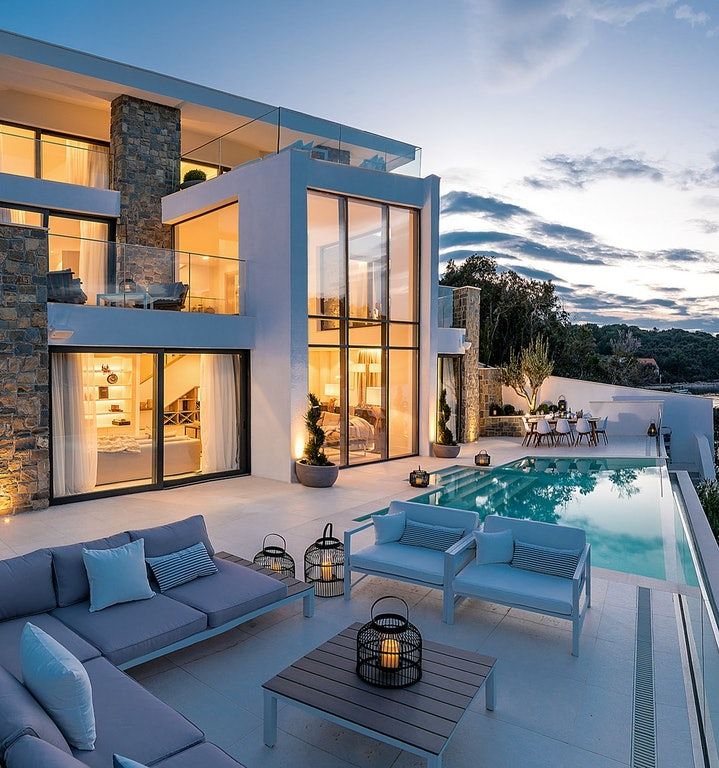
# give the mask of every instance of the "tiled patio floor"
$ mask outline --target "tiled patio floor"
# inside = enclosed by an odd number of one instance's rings
[[[149,689],[191,719],[215,742],[251,768],[339,768],[356,765],[382,768],[424,765],[420,759],[287,707],[280,708],[278,744],[271,750],[262,745],[260,684],[348,624],[367,619],[371,602],[383,594],[399,594],[410,603],[412,620],[428,638],[497,656],[497,705],[493,714],[486,711],[481,693],[450,742],[444,764],[450,768],[582,767],[629,765],[637,587],[619,574],[595,573],[593,604],[585,624],[579,659],[570,656],[570,633],[566,622],[471,600],[459,605],[455,626],[442,624],[440,593],[425,588],[368,578],[354,590],[352,600],[319,600],[314,619],[304,619],[299,606],[290,606],[215,639],[144,666],[131,672]],[[298,565],[305,547],[320,534],[325,521],[334,521],[336,535],[352,525],[352,518],[381,507],[391,498],[415,496],[404,481],[416,458],[343,471],[333,489],[310,489],[249,477],[52,508],[40,513],[19,516],[0,526],[0,558],[47,545],[85,540],[127,528],[154,525],[195,513],[204,513],[215,546],[252,558],[266,532],[277,531],[285,535]],[[681,659],[672,595],[654,588],[653,599],[659,766],[689,768],[693,762]],[[516,440],[483,440],[495,464],[528,454]],[[646,456],[646,440],[613,441],[611,453],[602,446],[600,455]],[[464,446],[462,463],[470,461],[478,447]],[[449,462],[423,458],[421,464],[431,469]]]

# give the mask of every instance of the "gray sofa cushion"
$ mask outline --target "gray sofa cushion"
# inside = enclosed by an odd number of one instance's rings
[[[83,768],[84,764],[78,760],[72,755],[61,750],[49,743],[32,735],[24,735],[13,743],[5,754],[5,763],[8,768]]]
[[[51,610],[57,606],[52,576],[52,556],[48,549],[33,551],[26,555],[0,561],[0,621],[36,613],[42,613]]]
[[[119,604],[94,613],[89,613],[89,601],[54,610],[53,615],[95,646],[114,664],[122,664],[199,632],[207,628],[207,616],[187,606],[158,593],[153,599]]]
[[[199,542],[203,542],[210,556],[214,555],[214,550],[210,542],[203,516],[196,515],[180,521],[152,528],[128,531],[132,540],[144,538],[145,557],[156,557],[179,551]]]
[[[6,670],[0,667],[0,746],[0,758],[5,748],[22,732],[27,729],[31,729],[36,735],[65,752],[69,753],[70,749],[64,737],[52,720],[28,690]]]
[[[182,716],[150,693],[105,659],[99,658],[90,661],[85,664],[93,690],[93,701],[96,719],[97,737],[95,750],[91,752],[73,750],[73,754],[86,765],[95,768],[109,768],[113,764],[112,755],[117,753],[144,764],[151,765],[164,758],[177,753],[204,740],[203,733]]]
[[[93,550],[115,548],[130,542],[129,532],[122,532],[109,537],[91,541],[52,548],[53,568],[57,592],[57,606],[62,607],[89,599],[89,585],[82,555],[82,547]]]
[[[205,742],[159,762],[154,768],[235,768],[242,765],[213,744]]]
[[[284,583],[242,565],[215,558],[214,562],[218,569],[218,573],[202,577],[168,590],[165,595],[201,611],[207,615],[209,627],[217,627],[237,617],[263,607],[287,596],[287,588]]]
[[[37,614],[30,616],[14,619],[0,623],[0,664],[19,680],[22,680],[20,660],[20,636],[25,625],[28,621],[46,632],[60,643],[71,653],[82,662],[101,655],[98,650],[56,618],[48,614]]]

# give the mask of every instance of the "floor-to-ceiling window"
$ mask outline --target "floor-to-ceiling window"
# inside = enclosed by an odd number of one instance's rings
[[[138,487],[155,487],[217,475],[238,474],[248,471],[247,442],[247,353],[218,352],[142,351],[82,349],[69,351],[53,349],[51,358],[52,487],[54,500],[95,493],[115,492]]]
[[[179,223],[174,228],[175,246],[177,250],[177,279],[190,286],[187,307],[191,311],[224,314],[237,314],[241,313],[242,278],[241,269],[242,263],[239,258],[239,203],[233,203]]]
[[[308,388],[320,398],[326,451],[330,459],[345,466],[417,453],[418,363],[418,214],[416,210],[335,195],[310,191],[308,195]]]
[[[440,395],[444,391],[447,404],[450,409],[450,417],[447,425],[456,440],[459,441],[461,432],[461,400],[462,396],[461,387],[461,375],[462,357],[458,355],[438,355],[438,403]]]

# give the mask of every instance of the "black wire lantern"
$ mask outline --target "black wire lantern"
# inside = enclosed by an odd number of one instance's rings
[[[314,585],[316,597],[335,597],[344,594],[344,546],[341,541],[333,536],[333,525],[329,522],[324,528],[322,537],[318,539],[306,550],[304,558],[305,570],[305,581]]]
[[[419,488],[423,488],[428,487],[430,478],[429,472],[422,470],[420,465],[417,470],[412,470],[409,475],[409,483],[412,487]]]
[[[281,535],[274,533],[270,533],[264,537],[261,551],[254,556],[253,562],[262,566],[279,575],[284,575],[295,576],[295,564],[294,560],[287,551],[286,546],[286,540]],[[279,538],[282,542],[282,546],[272,545],[266,545],[266,539],[272,536]]]
[[[402,688],[413,684],[420,680],[422,675],[422,638],[419,629],[409,622],[409,606],[402,598],[387,596],[375,601],[371,609],[371,621],[359,629],[357,639],[357,674],[364,681],[374,686],[386,688]],[[396,600],[404,605],[404,615],[397,613],[375,613],[377,604],[387,600]]]

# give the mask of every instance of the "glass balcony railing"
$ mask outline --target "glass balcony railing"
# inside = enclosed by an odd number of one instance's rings
[[[438,327],[443,328],[453,328],[453,296],[454,290],[452,287],[440,285],[438,288]]]
[[[396,172],[406,175],[419,176],[421,171],[421,149],[413,146],[326,120],[285,109],[278,108],[249,119],[238,128],[186,152],[182,159],[183,169],[198,168],[205,171],[209,178],[243,164],[290,149],[306,151],[315,159],[384,172]]]
[[[212,314],[244,314],[246,305],[247,264],[243,260],[182,251],[49,234],[50,269],[48,279],[48,301],[52,302],[146,309],[184,311]]]
[[[109,147],[77,139],[63,137],[45,133],[35,130],[0,124],[0,173],[5,173],[103,189],[109,189]]]

